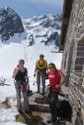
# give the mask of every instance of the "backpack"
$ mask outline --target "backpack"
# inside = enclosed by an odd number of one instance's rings
[[[64,100],[59,100],[58,98],[56,105],[56,116],[66,119],[66,121],[71,121],[72,113],[72,108],[69,102],[70,101]]]

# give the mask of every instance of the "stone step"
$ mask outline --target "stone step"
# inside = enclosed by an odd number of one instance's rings
[[[47,112],[50,112],[49,105],[39,104],[30,104],[30,109],[33,111],[45,112],[49,113]]]
[[[44,96],[38,93],[34,93],[29,99],[30,109],[33,111],[48,112],[50,112],[49,105],[50,104],[46,104],[45,101]]]

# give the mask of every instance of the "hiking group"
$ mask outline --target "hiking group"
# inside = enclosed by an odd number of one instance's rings
[[[46,83],[45,85],[46,76],[49,80],[50,91],[49,94],[49,104],[51,115],[51,117],[52,125],[56,125],[56,104],[61,87],[66,81],[66,77],[63,73],[62,71],[57,69],[54,63],[52,63],[48,64],[46,60],[45,61],[44,56],[42,53],[39,57],[39,58],[36,62],[34,73],[34,77],[36,77],[37,89],[37,93],[40,93],[40,87],[42,82],[42,92],[43,96],[45,93],[45,89]],[[15,85],[17,97],[17,104],[18,112],[21,113],[22,113],[21,100],[21,92],[23,93],[24,101],[24,108],[25,112],[29,114],[30,113],[31,113],[29,106],[28,95],[28,91],[30,87],[29,83],[28,72],[27,68],[24,67],[25,62],[23,61],[25,60],[21,59],[20,58],[19,63],[15,69],[14,68],[13,76],[12,76],[15,80]]]

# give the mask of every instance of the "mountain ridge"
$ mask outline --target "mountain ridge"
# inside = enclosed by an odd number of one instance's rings
[[[0,8],[0,37],[3,43],[8,44],[11,42],[20,42],[20,44],[22,40],[25,40],[27,42],[28,46],[28,47],[33,45],[36,44],[43,43],[48,46],[51,45],[59,46],[60,33],[62,17],[60,15],[46,14],[39,16],[35,16],[31,18],[27,19],[21,19],[19,15],[12,9],[8,7],[4,7],[6,8]],[[12,41],[12,37],[13,39],[15,35],[17,35],[17,39],[15,40],[14,38]]]
[[[35,16],[29,19],[22,20],[24,27],[24,28],[27,32],[28,34],[26,38],[24,39],[26,39],[30,42],[28,42],[28,46],[30,46],[36,43],[36,41],[38,41],[45,44],[45,45],[49,45],[54,44],[55,46],[59,46],[60,33],[61,25],[61,16],[57,15],[47,14],[48,15]]]
[[[12,9],[8,7],[3,7],[1,8],[0,9],[0,39],[1,37],[3,43],[3,41],[7,41],[10,37],[14,36],[15,33],[22,33],[24,30],[20,16]]]

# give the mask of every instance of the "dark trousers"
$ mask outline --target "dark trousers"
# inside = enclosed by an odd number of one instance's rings
[[[50,110],[52,117],[55,116],[56,116],[56,103],[58,99],[58,93],[50,91],[49,96],[49,102]]]
[[[46,72],[46,70],[40,70],[42,71],[38,71],[37,74],[37,91],[40,92],[40,87],[41,81],[42,79],[42,93],[45,93],[45,77],[43,76]]]

